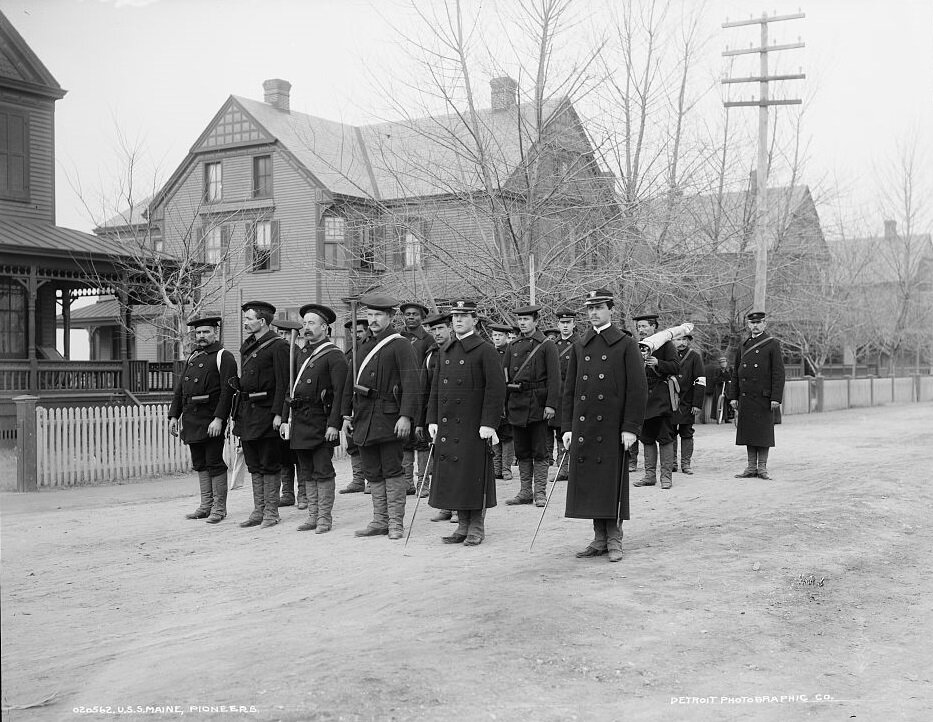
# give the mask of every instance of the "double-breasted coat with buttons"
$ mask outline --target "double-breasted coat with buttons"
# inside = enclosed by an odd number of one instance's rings
[[[734,380],[727,390],[730,400],[738,400],[738,409],[736,445],[745,446],[774,447],[774,420],[770,404],[772,400],[781,403],[785,381],[785,372],[779,340],[764,332],[757,337],[747,339],[736,354]]]
[[[557,346],[539,330],[528,336],[522,336],[509,344],[506,351],[504,361],[506,380],[510,383],[522,382],[522,390],[509,389],[507,403],[507,421],[514,426],[527,426],[531,423],[542,421],[545,407],[549,407],[556,410],[559,405],[561,389]],[[522,368],[525,361],[531,353],[536,353],[529,363]],[[542,344],[543,348],[535,352],[536,348]]]
[[[671,341],[667,341],[651,355],[658,359],[658,364],[653,367],[644,364],[644,374],[647,382],[648,394],[645,419],[669,416],[673,415],[673,408],[671,403],[670,390],[667,379],[671,376],[677,376],[680,368],[680,360],[675,346]]]
[[[561,393],[558,397],[558,405],[555,409],[555,415],[548,425],[559,429],[561,427],[562,413],[561,409],[563,385],[565,381],[571,353],[572,346],[579,338],[578,334],[573,333],[569,338],[565,339],[561,337],[554,341],[558,351],[558,359],[560,372],[561,386]]]
[[[705,369],[699,352],[694,349],[687,348],[683,354],[678,353],[680,359],[679,370],[677,377],[680,387],[678,410],[673,414],[672,423],[677,424],[687,424],[694,423],[695,419],[691,409],[695,407],[702,409],[704,405],[706,389]]]
[[[570,461],[565,516],[573,518],[616,518],[621,495],[622,519],[629,519],[629,494],[627,468],[623,463],[622,431],[639,435],[645,416],[647,389],[642,358],[636,342],[613,325],[598,333],[589,329],[573,347],[564,386],[562,431],[573,433],[569,454]]]
[[[362,369],[358,369],[359,384],[370,389],[368,396],[354,390],[355,380],[349,380],[345,385],[343,415],[353,417],[353,441],[360,446],[379,444],[396,440],[395,426],[400,416],[407,416],[413,423],[418,419],[421,396],[417,363],[409,340],[401,336],[385,344]],[[368,339],[358,347],[358,358],[361,365],[378,343],[396,332],[391,327]]]
[[[168,414],[169,418],[180,419],[180,439],[187,444],[208,441],[208,427],[215,417],[223,420],[222,436],[230,412],[233,390],[227,381],[237,375],[236,361],[231,353],[225,351],[218,341],[192,353],[187,360],[185,367],[175,384],[172,402]],[[217,361],[217,354],[221,354],[219,371]]]
[[[290,448],[295,449],[309,450],[325,444],[336,446],[340,441],[327,442],[324,437],[328,427],[340,429],[342,425],[341,406],[348,374],[347,361],[339,348],[331,343],[322,348],[326,340],[313,344],[307,344],[302,365],[296,372],[294,391],[286,400],[283,411],[283,421],[290,424]]]
[[[429,503],[432,507],[444,509],[481,509],[497,506],[491,445],[479,436],[480,426],[487,426],[495,430],[501,417],[505,398],[505,378],[497,350],[474,333],[462,339],[453,338],[441,348],[432,384],[426,422],[439,424],[434,443],[434,467]]]
[[[273,418],[281,413],[288,389],[289,375],[289,344],[271,329],[258,338],[250,334],[241,347],[240,391],[235,431],[244,440],[250,441],[266,437],[278,437],[278,432],[273,427]]]

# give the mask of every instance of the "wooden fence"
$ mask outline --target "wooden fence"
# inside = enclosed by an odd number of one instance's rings
[[[169,434],[166,416],[169,407],[163,404],[136,407],[104,406],[86,408],[36,409],[37,487],[58,487],[143,477],[190,470],[190,456],[186,447],[179,439]]]
[[[106,406],[83,408],[36,408],[36,487],[64,487],[190,471],[192,466],[187,446],[168,432],[167,404],[134,407]],[[346,458],[345,440],[341,434],[341,445],[335,449],[335,459]]]

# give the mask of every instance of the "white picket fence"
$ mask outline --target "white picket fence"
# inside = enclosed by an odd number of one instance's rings
[[[168,404],[135,407],[105,406],[82,408],[48,409],[41,407],[36,408],[37,487],[63,487],[191,471],[191,462],[188,447],[169,433],[167,420]],[[335,461],[346,457],[344,437],[341,432],[341,445],[335,449]]]
[[[168,432],[167,404],[134,407],[112,406],[55,409],[37,408],[37,486],[42,487],[59,487],[144,477],[190,470],[190,456],[186,445]]]

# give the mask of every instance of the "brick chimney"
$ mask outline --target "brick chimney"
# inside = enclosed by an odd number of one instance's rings
[[[270,79],[263,82],[264,98],[264,102],[278,109],[286,112],[290,112],[290,91],[291,85],[288,81],[281,79]]]
[[[490,80],[491,100],[491,107],[493,111],[502,111],[516,106],[517,102],[517,82],[509,76],[502,76]]]
[[[897,237],[896,220],[884,220],[884,237],[886,241],[894,241]]]

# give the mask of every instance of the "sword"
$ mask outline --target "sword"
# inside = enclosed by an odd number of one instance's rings
[[[416,495],[416,503],[411,520],[410,519],[408,531],[403,548],[407,546],[417,513],[420,502],[421,494],[430,468],[430,464],[434,448],[433,440],[429,447],[429,452],[425,463],[425,467],[420,484],[418,485]]]
[[[567,457],[569,450],[565,450],[558,465],[554,482],[546,497],[546,501],[532,540],[529,549],[531,551],[539,531],[548,507],[550,499],[557,485],[557,478],[560,474],[561,469]]]

